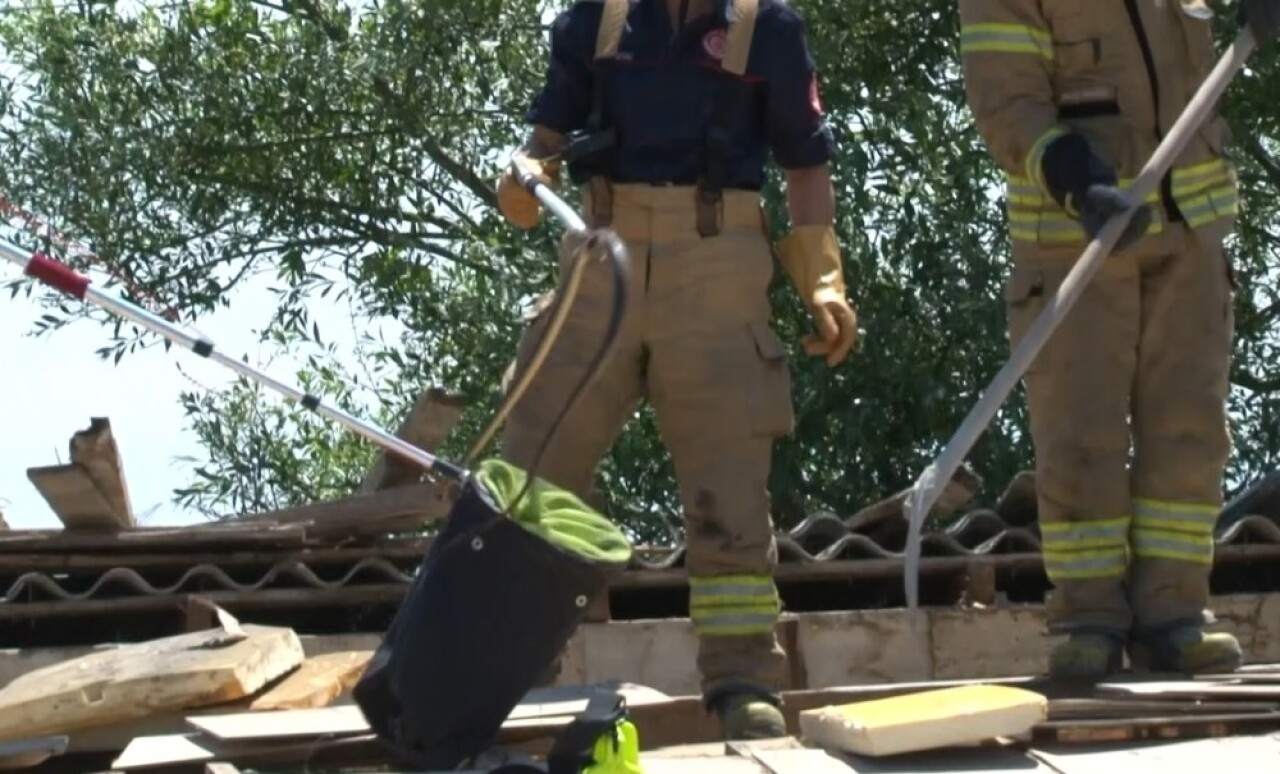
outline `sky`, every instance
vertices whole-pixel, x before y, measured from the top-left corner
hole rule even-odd
[[[43,310],[23,293],[11,300],[6,293],[0,295],[0,427],[0,509],[11,529],[60,529],[61,523],[26,476],[27,468],[67,462],[71,434],[88,427],[92,417],[108,417],[118,446],[135,516],[146,527],[202,523],[205,517],[172,504],[172,490],[188,483],[193,463],[177,461],[182,455],[203,459],[203,451],[187,427],[178,395],[193,388],[191,377],[208,389],[218,389],[234,380],[234,371],[175,346],[166,351],[158,345],[127,355],[117,364],[99,357],[94,351],[108,343],[110,330],[85,319],[37,338],[30,334]],[[255,332],[275,305],[267,289],[270,278],[262,278],[234,295],[231,307],[201,319],[197,326],[225,355],[248,356],[248,362],[290,385],[295,384],[290,360],[276,356],[268,364],[264,358],[275,353],[258,345]],[[345,308],[327,313],[311,310],[328,339],[351,327]],[[17,265],[0,262],[0,283],[21,276]],[[284,401],[284,397],[267,392],[268,400]]]

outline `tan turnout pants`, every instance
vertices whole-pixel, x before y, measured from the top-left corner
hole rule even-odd
[[[1049,604],[1050,632],[1109,631],[1122,635],[1174,625],[1210,623],[1209,576],[1213,559],[1213,529],[1222,504],[1222,481],[1230,446],[1226,405],[1234,320],[1232,306],[1233,280],[1219,239],[1173,224],[1126,252],[1109,256],[1027,371],[1025,380],[1035,449],[1039,515],[1046,572],[1056,590]],[[1006,289],[1011,341],[1015,347],[1083,250],[1023,245],[1015,249],[1014,264]]]
[[[778,559],[767,487],[773,440],[790,432],[793,422],[790,373],[781,341],[770,326],[771,310],[767,292],[774,268],[758,193],[725,191],[721,234],[703,239],[696,231],[694,188],[614,184],[612,224],[631,252],[631,281],[628,310],[615,353],[558,429],[535,473],[586,499],[598,464],[644,398],[653,404],[663,441],[672,456],[686,523],[686,565],[690,574],[690,614],[700,641],[697,662],[706,699],[737,689],[777,692],[784,688],[785,656],[774,632],[780,605],[771,575]],[[608,264],[594,261],[585,272],[570,314],[544,364],[509,417],[503,439],[503,457],[526,468],[601,344],[609,317],[612,281]],[[550,316],[549,307],[536,317],[520,342],[513,374],[518,377],[539,342]],[[568,234],[561,240],[560,277],[567,280],[578,238]],[[584,194],[583,212],[590,212],[590,196]]]

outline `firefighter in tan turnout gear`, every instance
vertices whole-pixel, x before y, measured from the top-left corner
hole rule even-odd
[[[778,559],[767,489],[773,443],[793,426],[790,374],[783,345],[772,328],[768,286],[775,268],[759,195],[769,154],[785,171],[791,228],[776,250],[781,265],[812,313],[817,332],[803,341],[807,353],[838,365],[856,342],[856,318],[846,298],[841,257],[833,229],[834,195],[828,165],[834,144],[822,112],[804,24],[794,7],[780,0],[579,0],[558,15],[552,27],[547,77],[526,118],[535,129],[521,152],[554,186],[564,165],[582,190],[584,219],[592,226],[611,224],[630,249],[632,284],[618,349],[557,430],[537,470],[539,475],[586,498],[597,466],[643,398],[654,406],[662,437],[673,459],[685,519],[691,619],[700,642],[697,661],[707,708],[717,713],[729,738],[776,736],[787,733],[777,703],[786,679],[786,657],[774,633],[781,604],[771,575]],[[611,281],[605,266],[590,265],[560,337],[507,422],[502,456],[527,468],[600,343],[609,318]],[[540,204],[508,173],[499,183],[499,206],[511,224],[530,229],[540,217]],[[525,368],[549,321],[545,310],[533,322],[517,350],[515,373]],[[565,277],[577,238],[570,234],[561,242],[560,269]]]
[[[1224,468],[1231,449],[1226,406],[1233,327],[1233,277],[1222,247],[1238,213],[1235,172],[1224,156],[1226,123],[1216,112],[1182,152],[1153,195],[1139,207],[1115,248],[1026,372],[1045,569],[1055,588],[1049,606],[1050,632],[1070,635],[1051,655],[1050,675],[1067,679],[1095,679],[1120,668],[1126,650],[1135,668],[1190,673],[1236,669],[1243,660],[1240,645],[1230,633],[1206,633],[1215,523],[1222,504]],[[961,56],[969,104],[982,138],[1006,177],[1012,260],[1006,295],[1010,336],[1014,347],[1104,222],[1127,206],[1122,196],[1218,59],[1211,35],[1212,11],[1200,0],[960,0]],[[1279,0],[1241,2],[1237,15],[1262,45],[1275,35]]]

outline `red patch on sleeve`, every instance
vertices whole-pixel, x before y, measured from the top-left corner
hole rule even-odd
[[[816,74],[810,74],[808,96],[810,106],[815,114],[821,114],[823,110],[820,98]]]

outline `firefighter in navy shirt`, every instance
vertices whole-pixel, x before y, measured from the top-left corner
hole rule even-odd
[[[805,23],[797,11],[781,0],[578,0],[553,21],[546,81],[526,116],[533,133],[517,154],[551,186],[559,185],[562,165],[581,189],[583,218],[593,227],[612,226],[626,243],[632,260],[632,284],[617,351],[553,436],[537,474],[587,499],[597,467],[642,399],[651,402],[677,475],[686,528],[690,616],[700,642],[697,660],[706,707],[719,715],[727,738],[776,737],[787,733],[777,703],[787,675],[786,656],[774,632],[781,606],[773,578],[777,555],[767,484],[774,440],[793,430],[792,386],[786,351],[772,327],[769,289],[775,253],[763,215],[760,192],[770,153],[785,175],[790,231],[775,247],[779,262],[812,313],[815,330],[801,341],[806,352],[833,367],[845,359],[857,339],[856,315],[847,298],[841,256],[833,225],[832,134],[824,119]],[[510,416],[503,439],[503,458],[527,468],[602,340],[609,317],[611,280],[607,267],[593,263],[585,273],[572,311],[549,356]],[[541,205],[508,173],[498,182],[499,207],[509,222],[524,230],[537,225]],[[513,365],[513,375],[526,367],[550,317],[544,307],[525,333]],[[559,257],[563,277],[581,238],[566,234]]]

